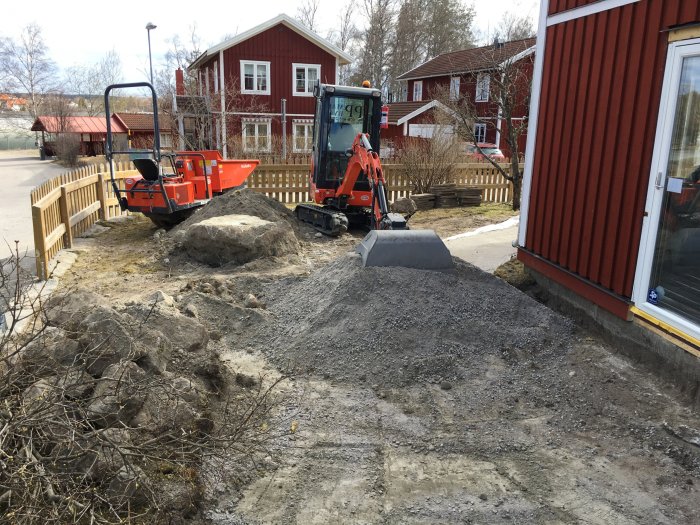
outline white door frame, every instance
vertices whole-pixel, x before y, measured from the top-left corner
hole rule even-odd
[[[661,321],[666,323],[695,338],[700,340],[700,326],[674,313],[649,303],[647,299],[655,249],[666,183],[666,173],[675,117],[678,91],[684,58],[691,56],[700,56],[700,38],[670,43],[669,44],[656,133],[643,222],[632,297],[635,306],[640,310]]]

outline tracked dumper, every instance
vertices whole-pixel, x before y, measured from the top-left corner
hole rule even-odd
[[[440,270],[454,268],[451,255],[442,241],[433,230],[409,230],[406,217],[389,211],[387,186],[379,155],[380,148],[379,137],[384,115],[380,90],[365,88],[319,84],[315,87],[316,107],[314,125],[313,152],[310,170],[309,191],[315,203],[298,205],[294,211],[297,218],[327,235],[340,236],[353,226],[369,229],[370,233],[355,250],[362,255],[364,266],[396,266]]]
[[[147,82],[109,85],[105,92],[107,136],[105,154],[110,166],[111,183],[121,209],[142,213],[159,227],[170,227],[184,220],[198,208],[206,204],[215,196],[232,189],[241,188],[259,163],[258,159],[234,160],[224,160],[217,150],[162,152],[160,146],[160,134],[157,99],[154,88]],[[114,89],[149,88],[152,97],[154,138],[152,150],[119,149],[115,147],[111,127],[110,94]],[[125,179],[122,189],[114,178],[113,156],[128,153],[138,173]]]

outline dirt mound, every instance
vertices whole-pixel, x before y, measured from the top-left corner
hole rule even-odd
[[[456,271],[447,273],[401,268],[362,268],[357,256],[349,254],[314,272],[308,279],[292,282],[269,291],[271,312],[278,320],[248,344],[261,350],[285,371],[300,370],[339,380],[361,381],[386,386],[426,382],[443,383],[478,376],[485,372],[491,359],[506,356],[512,360],[526,362],[544,354],[563,354],[571,335],[572,323],[512,287],[472,266],[458,261]]]
[[[207,219],[234,214],[239,215],[250,215],[271,222],[285,221],[296,228],[297,222],[291,210],[277,201],[259,193],[244,188],[244,190],[228,192],[213,199],[190,217],[170,232],[175,233]]]

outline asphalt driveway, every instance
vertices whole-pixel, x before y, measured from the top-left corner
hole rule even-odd
[[[20,253],[28,255],[28,259],[22,265],[28,268],[33,267],[34,245],[32,223],[30,193],[32,189],[47,180],[67,171],[65,167],[59,165],[53,161],[40,161],[38,150],[23,150],[19,151],[0,151],[0,180],[2,184],[0,194],[0,260],[5,259],[14,251],[15,241],[19,241]]]

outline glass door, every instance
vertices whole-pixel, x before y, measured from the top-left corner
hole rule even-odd
[[[648,197],[646,218],[640,249],[640,262],[634,295],[636,305],[656,317],[696,337],[700,326],[700,42],[675,43],[670,46],[656,140],[652,174]]]

